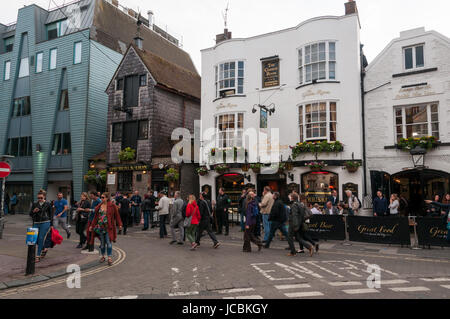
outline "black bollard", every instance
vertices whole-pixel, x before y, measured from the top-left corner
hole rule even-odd
[[[35,265],[36,249],[36,245],[29,245],[28,248],[27,262],[26,269],[26,276],[31,275],[33,275],[35,272]]]

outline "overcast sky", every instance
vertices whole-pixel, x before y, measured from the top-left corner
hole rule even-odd
[[[344,5],[345,0],[195,0],[118,0],[123,5],[145,14],[150,9],[155,13],[155,23],[164,27],[168,24],[168,30],[178,36],[183,36],[184,48],[191,55],[200,73],[201,59],[200,50],[214,45],[215,35],[223,31],[223,21],[222,14],[229,1],[230,9],[228,19],[229,30],[233,32],[233,37],[247,37],[292,27],[310,18],[326,15],[341,15],[345,14]],[[450,38],[450,0],[357,0],[361,23],[361,40],[365,47],[365,53],[370,63],[393,38],[398,37],[401,31],[423,26],[428,30],[435,30]],[[3,5],[0,14],[0,23],[7,23],[14,22],[17,18],[17,10],[24,5],[35,3],[46,9],[63,4],[64,0],[15,0]]]

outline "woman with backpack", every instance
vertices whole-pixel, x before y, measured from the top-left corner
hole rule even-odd
[[[189,202],[186,208],[186,217],[184,221],[184,226],[186,229],[186,236],[188,240],[191,244],[191,250],[196,250],[197,245],[196,244],[196,237],[197,229],[201,219],[199,208],[196,201],[196,197],[193,195],[189,195]]]
[[[251,241],[258,246],[258,251],[262,251],[261,250],[263,246],[261,242],[255,235],[255,229],[257,222],[257,217],[259,213],[258,204],[255,198],[256,196],[254,192],[249,192],[247,196],[246,205],[246,223],[244,235],[244,239],[243,252],[250,253],[251,251]]]

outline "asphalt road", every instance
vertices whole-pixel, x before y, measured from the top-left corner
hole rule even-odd
[[[90,298],[117,298],[130,299],[153,298],[202,299],[288,299],[294,298],[309,299],[410,299],[429,298],[450,299],[450,249],[421,250],[365,244],[344,244],[340,242],[322,242],[320,252],[312,257],[306,255],[287,257],[286,243],[276,240],[271,249],[258,252],[254,245],[252,254],[242,253],[242,235],[235,226],[231,237],[218,236],[222,244],[218,250],[213,249],[211,240],[205,237],[197,251],[190,251],[188,246],[169,245],[170,239],[159,239],[157,229],[142,233],[138,228],[131,229],[128,236],[120,236],[114,247],[115,264],[111,267],[104,266],[81,274],[80,288],[67,288],[67,277],[30,286],[0,292],[0,298],[53,298],[57,299]],[[372,279],[380,279],[379,286],[368,286],[367,281],[372,274]],[[380,269],[380,278],[372,273],[376,264]]]

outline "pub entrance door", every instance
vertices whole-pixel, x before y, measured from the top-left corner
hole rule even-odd
[[[270,186],[273,192],[279,192],[283,202],[288,203],[288,191],[286,175],[284,174],[259,174],[257,177],[257,195],[261,198],[265,186]]]

